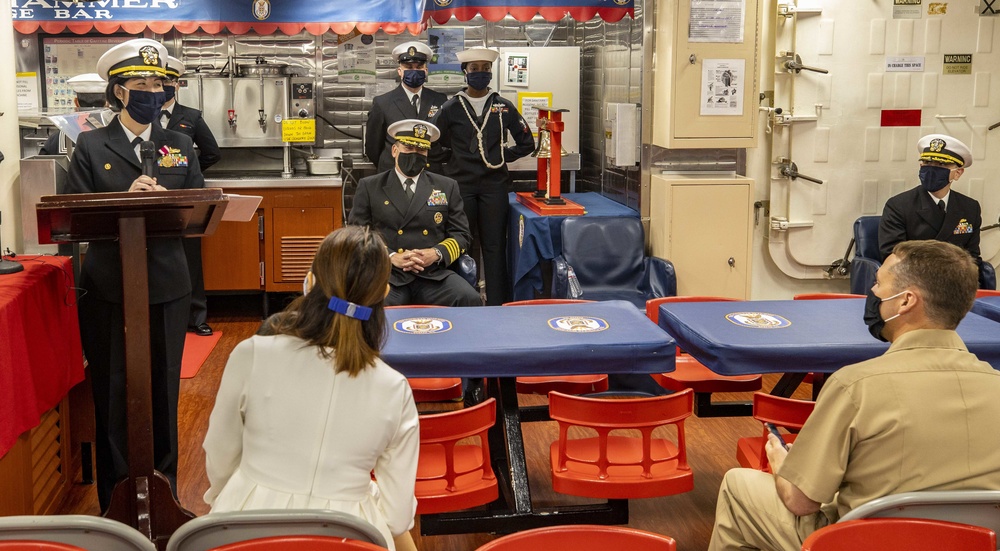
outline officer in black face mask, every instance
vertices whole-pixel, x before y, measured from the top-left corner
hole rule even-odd
[[[953,183],[958,180],[974,161],[970,150],[961,140],[940,133],[923,136],[918,142],[919,162],[919,186],[890,198],[886,203],[881,217],[879,229],[879,247],[883,260],[890,255],[895,245],[901,241],[936,239],[954,244],[966,250],[976,261],[980,268],[980,288],[994,288],[983,275],[980,248],[981,206],[976,200],[951,189]]]
[[[65,193],[144,192],[205,187],[190,137],[162,128],[155,123],[165,99],[163,84],[167,52],[163,45],[150,39],[133,39],[112,47],[98,60],[97,73],[107,79],[106,100],[119,113],[107,126],[80,134],[71,162]],[[114,485],[128,473],[124,333],[121,262],[118,243],[114,241],[91,241],[81,268],[80,287],[86,290],[78,304],[82,343],[87,360],[95,407],[98,498],[103,512],[108,508]],[[147,239],[149,318],[149,344],[151,361],[154,467],[168,478],[176,494],[177,448],[176,422],[181,361],[191,294],[191,286],[181,237]],[[144,141],[152,141],[155,149],[152,174],[144,174],[139,145]]]
[[[417,119],[406,119],[389,126],[388,133],[396,139],[390,150],[396,163],[393,169],[362,179],[355,194],[348,222],[353,225],[367,225],[379,231],[386,242],[393,267],[390,279],[390,292],[386,299],[386,305],[427,304],[450,306],[481,306],[479,292],[449,267],[464,252],[470,241],[469,227],[456,181],[426,170],[429,150],[441,134],[435,125]]]
[[[446,94],[424,87],[428,74],[427,64],[433,55],[431,48],[422,42],[413,41],[400,44],[392,50],[392,57],[398,63],[397,75],[400,79],[400,86],[387,93],[374,97],[367,119],[364,149],[365,154],[371,162],[376,164],[379,172],[391,170],[394,164],[391,148],[393,143],[392,136],[388,129],[393,123],[406,119],[418,119],[429,122],[447,100]],[[443,153],[435,144],[429,154],[431,171],[440,173]]]
[[[441,144],[450,154],[443,172],[459,182],[468,218],[482,255],[487,305],[499,305],[510,300],[512,291],[507,271],[508,193],[513,190],[513,183],[507,164],[532,153],[536,147],[531,131],[513,103],[490,88],[493,64],[498,59],[499,51],[487,48],[472,48],[456,53],[469,86],[449,100],[432,121],[442,130]]]

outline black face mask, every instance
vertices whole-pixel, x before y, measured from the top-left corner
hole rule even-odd
[[[131,118],[141,125],[148,125],[158,118],[162,107],[165,102],[165,95],[164,91],[154,92],[143,90],[130,90],[126,89],[128,93],[128,103],[124,106]]]
[[[466,79],[470,87],[476,90],[484,90],[488,88],[492,78],[492,73],[488,71],[481,71],[479,72],[471,72],[466,74]]]
[[[424,70],[405,69],[403,73],[402,82],[407,86],[411,88],[420,88],[425,83],[427,75]]]
[[[423,154],[414,152],[412,153],[406,153],[400,152],[397,156],[397,164],[401,172],[408,177],[417,177],[427,165],[427,156]]]
[[[919,170],[919,179],[922,187],[929,192],[934,192],[944,188],[950,183],[950,176],[951,170],[947,168],[931,166],[921,166]]]
[[[898,313],[887,320],[883,319],[880,312],[880,306],[883,300],[892,300],[902,295],[905,291],[892,296],[886,299],[882,299],[875,295],[870,288],[867,293],[864,316],[864,320],[870,332],[874,338],[884,342],[888,342],[886,338],[882,336],[882,332],[886,323],[899,316]]]

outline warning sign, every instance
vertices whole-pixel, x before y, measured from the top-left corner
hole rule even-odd
[[[893,19],[921,19],[921,6],[922,0],[893,0],[893,10],[892,15]]]
[[[943,65],[942,74],[949,75],[971,74],[972,54],[945,54],[943,58]]]

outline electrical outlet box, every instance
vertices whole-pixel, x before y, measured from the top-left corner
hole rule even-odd
[[[634,167],[639,160],[640,150],[638,115],[638,105],[629,103],[608,103],[606,108],[605,131],[606,142],[605,147],[606,154],[614,165],[621,167]]]

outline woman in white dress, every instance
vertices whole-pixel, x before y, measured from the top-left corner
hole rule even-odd
[[[270,336],[255,336],[237,345],[227,363],[204,442],[208,475],[211,485],[204,498],[214,512],[260,509],[330,509],[354,514],[374,524],[383,534],[392,549],[415,549],[409,534],[416,508],[414,491],[419,442],[419,426],[412,394],[405,378],[377,357],[386,335],[383,305],[391,266],[382,237],[364,227],[345,227],[327,235],[317,251],[303,297],[298,298],[281,314],[269,321]]]

